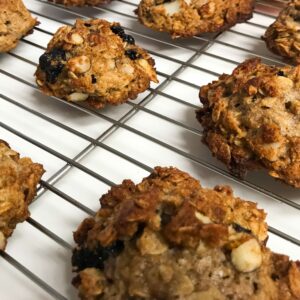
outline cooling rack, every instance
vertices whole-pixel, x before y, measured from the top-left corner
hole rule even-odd
[[[17,48],[9,53],[0,55],[0,137],[10,143],[13,148],[37,162],[42,163],[47,171],[38,190],[38,194],[31,208],[31,218],[19,225],[10,239],[6,251],[0,255],[0,299],[8,300],[63,299],[78,299],[70,283],[72,276],[70,261],[73,242],[72,234],[82,219],[99,209],[99,197],[112,186],[129,177],[137,183],[148,174],[155,165],[176,166],[199,178],[202,185],[211,187],[218,184],[228,184],[232,186],[237,196],[255,201],[268,212],[269,236],[269,245],[273,250],[289,255],[294,259],[300,259],[300,205],[299,192],[271,178],[261,171],[249,174],[244,181],[232,177],[220,163],[213,158],[201,141],[201,129],[195,118],[195,110],[199,106],[198,87],[215,79],[223,72],[230,73],[234,67],[245,59],[258,56],[267,64],[283,64],[280,58],[268,52],[260,37],[284,5],[284,1],[257,1],[253,18],[246,23],[240,24],[221,34],[210,34],[183,40],[171,40],[166,34],[150,31],[138,23],[134,12],[139,0],[116,0],[107,6],[90,8],[67,8],[41,0],[25,0],[26,7],[41,21],[32,34],[22,39]],[[55,31],[64,24],[73,24],[76,18],[88,18],[93,17],[105,18],[110,21],[119,21],[141,46],[147,49],[155,59],[160,82],[149,89],[135,100],[118,107],[109,107],[99,111],[77,104],[67,103],[57,98],[44,96],[37,90],[33,75],[39,58]]]

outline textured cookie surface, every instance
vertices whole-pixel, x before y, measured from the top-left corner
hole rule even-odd
[[[267,232],[264,211],[257,208],[256,204],[233,196],[231,189],[225,186],[218,186],[213,189],[204,189],[198,181],[187,174],[175,168],[158,168],[138,185],[126,179],[121,185],[114,187],[100,199],[101,207],[95,217],[84,220],[74,234],[77,246],[73,253],[72,264],[77,275],[72,282],[78,288],[81,299],[89,300],[100,299],[166,299],[196,300],[221,299],[243,299],[267,300],[298,299],[300,295],[300,267],[298,263],[289,261],[288,257],[273,253],[265,247]]]
[[[94,6],[108,3],[112,0],[49,0],[47,1],[53,2],[58,4],[62,4],[68,6]]]
[[[37,22],[37,20],[31,16],[31,15],[24,5],[22,0],[1,0],[0,3],[0,52],[6,52],[16,47],[18,40],[30,32]]]
[[[146,90],[149,86],[151,80],[157,83],[156,73],[154,67],[154,60],[150,57],[146,51],[136,45],[133,37],[125,33],[119,23],[110,23],[104,20],[95,19],[93,20],[77,20],[74,26],[65,26],[59,29],[48,45],[46,53],[40,57],[38,68],[36,72],[37,83],[42,91],[49,95],[53,95],[71,101],[84,101],[96,108],[100,108],[108,104],[116,105],[124,102],[130,99],[135,99],[138,94]]]
[[[180,0],[142,0],[139,5],[137,12],[141,23],[150,28],[155,30],[169,32],[173,38],[182,37],[187,37],[208,32],[217,32],[222,31],[240,22],[242,22],[252,17],[252,13],[254,4],[254,0]]]
[[[296,63],[300,63],[300,38],[299,34],[300,26],[300,1],[291,1],[280,13],[275,22],[268,27],[263,38],[265,41],[268,48],[273,52],[286,58],[290,59]]]
[[[29,216],[29,212],[28,207],[36,193],[36,187],[39,182],[41,177],[44,172],[42,165],[32,162],[30,158],[20,158],[18,153],[12,150],[4,141],[0,140],[0,249],[2,250],[5,248],[7,239],[12,233],[17,224],[26,220]]]
[[[266,168],[270,175],[298,188],[300,188],[300,67],[275,67],[262,64],[257,58],[245,62],[237,67],[231,75],[222,75],[219,80],[202,87],[200,91],[200,97],[203,107],[198,111],[197,116],[204,129],[204,141],[215,156],[226,164],[232,173],[243,177],[247,170],[262,168]]]

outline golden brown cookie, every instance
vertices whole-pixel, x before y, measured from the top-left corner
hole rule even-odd
[[[298,188],[300,187],[300,67],[293,67],[289,66],[281,67],[269,66],[261,63],[259,59],[252,59],[246,61],[237,67],[231,75],[223,75],[216,81],[200,88],[200,97],[203,107],[198,111],[197,116],[204,129],[204,141],[216,157],[225,163],[233,174],[243,177],[247,170],[266,168],[270,175]]]
[[[37,19],[32,17],[30,13],[26,8],[21,0],[0,0],[0,52],[7,52],[16,47],[18,42],[21,38],[29,33],[37,23]]]
[[[138,16],[141,23],[150,28],[155,30],[169,32],[173,38],[184,37],[189,37],[203,33],[223,31],[237,23],[243,22],[251,18],[254,5],[254,0],[248,0],[171,0],[142,0],[139,5],[137,11]]]
[[[106,4],[110,2],[112,0],[48,0],[49,2],[53,2],[58,4],[62,4],[68,6],[95,6],[103,4]]]
[[[217,186],[213,189],[204,189],[198,181],[187,174],[175,168],[163,168],[157,167],[151,175],[136,185],[130,180],[126,180],[120,185],[114,187],[100,199],[101,207],[94,218],[85,219],[74,234],[77,246],[73,253],[72,262],[76,276],[72,283],[78,288],[80,298],[86,300],[106,299],[187,300],[211,299],[224,300],[284,300],[300,299],[300,263],[289,261],[287,256],[272,253],[265,245],[267,235],[266,214],[252,202],[242,200],[234,196],[229,186]]]
[[[294,63],[300,63],[300,38],[299,34],[300,28],[300,0],[296,0],[290,2],[280,13],[275,22],[268,27],[263,37],[269,50],[285,58],[291,59]]]
[[[12,233],[17,224],[26,220],[29,216],[28,206],[32,201],[36,193],[36,187],[39,182],[44,170],[42,165],[32,162],[30,158],[20,158],[18,153],[11,149],[7,143],[1,140],[0,141],[0,249],[4,251],[7,241],[7,239]]]
[[[116,105],[125,102],[130,99],[135,99],[138,94],[146,90],[149,86],[151,81],[157,82],[156,72],[154,66],[154,61],[146,51],[136,45],[134,38],[126,33],[119,23],[111,23],[104,20],[95,19],[93,20],[77,20],[74,26],[65,26],[59,29],[48,45],[46,53],[40,57],[39,64],[36,74],[37,83],[41,90],[48,95],[52,95],[73,102],[86,102],[91,106],[97,108],[101,108],[108,104]]]

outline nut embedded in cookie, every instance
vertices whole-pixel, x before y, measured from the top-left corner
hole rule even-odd
[[[223,31],[237,23],[243,22],[251,18],[254,5],[254,0],[229,0],[225,1],[221,0],[151,0],[141,0],[137,10],[138,17],[141,23],[150,28],[155,30],[167,32],[171,34],[172,38],[185,37],[190,37],[198,34],[210,32],[218,32]]]
[[[24,36],[30,33],[34,26],[38,23],[36,18],[33,18],[30,13],[26,8],[21,0],[1,0],[0,3],[0,52],[7,52],[11,50],[16,47],[19,40]]]
[[[300,76],[300,66],[295,67],[287,66],[283,67],[269,66],[261,63],[259,59],[252,59],[246,61],[238,66],[231,75],[223,75],[216,81],[200,88],[200,99],[203,106],[197,113],[197,117],[203,128],[204,134],[203,141],[207,144],[213,155],[226,164],[230,171],[234,174],[243,177],[247,170],[265,168],[271,176],[275,177],[296,188],[300,188]]]
[[[0,250],[4,250],[6,245],[7,239],[12,233],[17,224],[26,220],[29,216],[29,212],[28,207],[32,201],[36,193],[36,187],[40,180],[44,170],[42,165],[32,162],[31,159],[26,157],[20,158],[18,153],[11,149],[6,142],[0,140],[0,221]]]
[[[300,64],[300,38],[299,34],[300,26],[300,0],[294,0],[289,3],[280,13],[275,22],[270,25],[267,29],[263,37],[262,37],[266,44],[269,50],[285,58],[289,59],[295,63]]]
[[[74,286],[78,289],[80,298],[85,300],[138,299],[152,300],[157,299],[173,300],[178,299],[207,299],[288,300],[299,300],[300,272],[300,262],[291,262],[288,257],[271,252],[265,245],[267,235],[266,214],[252,202],[243,200],[234,196],[229,186],[217,186],[213,189],[203,188],[198,181],[186,173],[174,168],[164,168],[158,167],[138,185],[129,180],[124,180],[122,184],[114,187],[100,199],[101,207],[95,217],[85,219],[74,234],[74,238],[77,245],[73,252],[72,263],[73,269],[77,274],[73,281]]]
[[[154,61],[146,51],[135,44],[134,38],[130,35],[126,33],[119,23],[111,23],[104,20],[96,19],[92,20],[77,20],[74,26],[65,26],[60,28],[49,43],[46,52],[40,57],[38,67],[36,73],[36,81],[39,87],[45,94],[55,96],[73,102],[86,102],[91,106],[97,108],[101,108],[108,104],[117,105],[136,98],[138,94],[146,90],[150,85],[150,81],[157,82],[156,72],[154,66]]]

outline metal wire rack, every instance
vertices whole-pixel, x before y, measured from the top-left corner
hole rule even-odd
[[[130,178],[138,182],[157,165],[173,165],[187,171],[199,179],[204,186],[213,186],[217,184],[228,184],[232,186],[236,194],[255,201],[267,211],[270,235],[269,246],[276,251],[289,255],[294,259],[300,259],[300,230],[297,222],[300,217],[299,192],[275,181],[262,172],[251,173],[244,181],[232,177],[222,165],[212,158],[206,147],[201,144],[201,129],[193,114],[198,105],[198,91],[200,86],[209,82],[224,72],[230,73],[235,66],[247,58],[257,56],[268,64],[284,64],[281,60],[267,51],[260,37],[284,5],[284,1],[257,0],[254,17],[246,23],[237,25],[222,34],[209,34],[182,40],[172,40],[165,34],[150,31],[138,23],[134,12],[139,0],[116,0],[105,6],[90,8],[67,8],[41,0],[25,0],[25,4],[41,23],[32,34],[23,39],[15,50],[0,56],[0,137],[10,143],[13,148],[43,164],[47,172],[43,178],[35,201],[31,206],[31,217],[24,223],[19,225],[10,239],[6,251],[0,254],[0,298],[5,300],[20,299],[76,299],[76,294],[70,285],[72,276],[70,262],[72,243],[72,233],[83,218],[94,213],[99,207],[98,197],[124,178]],[[110,107],[99,111],[74,103],[67,103],[57,98],[44,96],[37,89],[33,76],[38,60],[54,32],[63,24],[72,24],[76,18],[87,18],[96,17],[119,21],[155,59],[160,82],[150,88],[135,100],[118,107]]]

